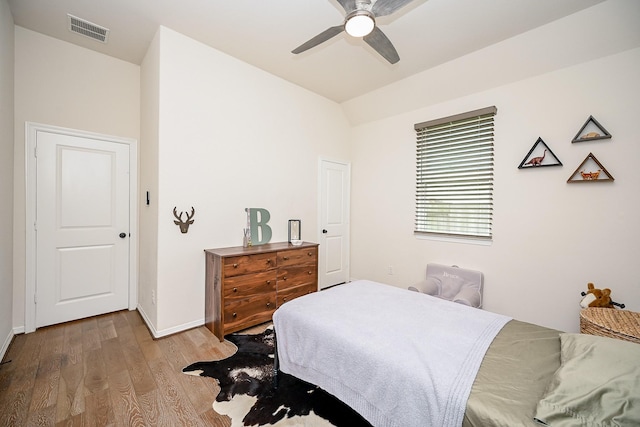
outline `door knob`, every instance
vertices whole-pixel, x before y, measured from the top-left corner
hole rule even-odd
[[[329,232],[325,229],[323,229],[322,232],[324,234],[328,233]]]
[[[126,237],[126,233],[122,232],[119,234],[119,237],[124,239]]]

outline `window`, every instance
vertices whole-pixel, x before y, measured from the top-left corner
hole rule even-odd
[[[493,151],[494,117],[497,111],[496,106],[440,119],[421,123],[415,125],[417,136],[417,176],[415,233],[444,236],[455,236],[485,239],[491,239],[492,234],[493,176],[494,155]]]

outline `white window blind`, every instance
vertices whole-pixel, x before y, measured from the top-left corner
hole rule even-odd
[[[455,236],[490,239],[492,235],[494,141],[494,117],[497,111],[496,106],[427,122],[416,124],[415,128],[417,135],[417,182],[415,232],[447,236]]]

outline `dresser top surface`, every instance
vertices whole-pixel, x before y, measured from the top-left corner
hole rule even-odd
[[[276,243],[271,243],[246,247],[241,246],[221,248],[205,249],[205,252],[215,255],[222,256],[233,256],[246,255],[278,251],[313,247],[317,247],[318,243],[304,242],[300,245],[293,245],[287,242],[278,242]]]

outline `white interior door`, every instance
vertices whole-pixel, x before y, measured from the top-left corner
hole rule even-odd
[[[129,164],[129,145],[88,137],[38,131],[36,138],[36,262],[35,274],[36,328],[127,308],[129,301],[129,260],[130,242],[129,211],[130,207]]]
[[[350,169],[349,164],[325,160],[321,160],[320,171],[320,225],[321,229],[320,238],[319,265],[319,285],[320,289],[349,281],[349,210],[350,188]]]

